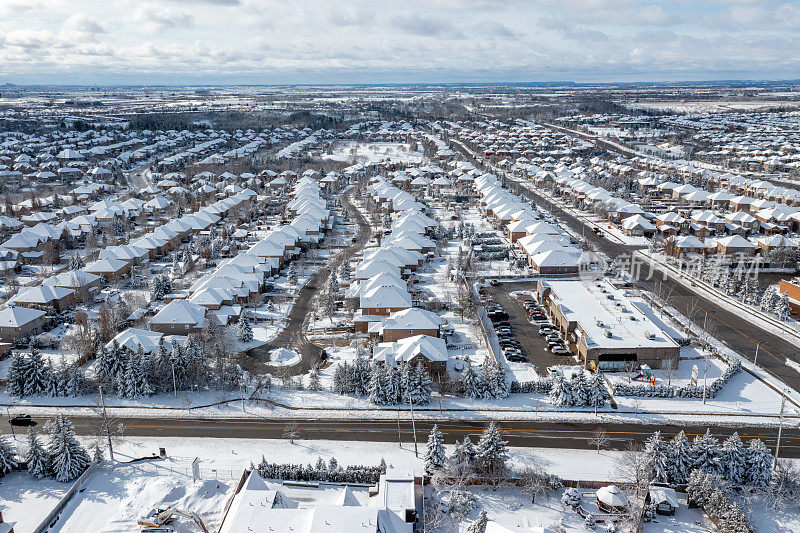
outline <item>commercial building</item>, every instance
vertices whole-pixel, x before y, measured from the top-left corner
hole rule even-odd
[[[536,282],[539,297],[561,334],[578,353],[587,368],[597,368],[603,371],[619,371],[634,365],[646,364],[653,368],[662,368],[668,365],[677,368],[680,348],[676,341],[661,329],[647,313],[649,309],[644,302],[634,302],[626,295],[626,291],[613,286],[608,280],[597,281],[587,280],[541,280]]]

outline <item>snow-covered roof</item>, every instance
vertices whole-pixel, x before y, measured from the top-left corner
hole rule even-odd
[[[22,307],[11,306],[0,311],[0,327],[10,327],[15,328],[23,326],[38,318],[43,316],[46,314],[44,311]]]

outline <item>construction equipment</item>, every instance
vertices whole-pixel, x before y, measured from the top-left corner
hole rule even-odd
[[[141,533],[153,533],[160,532],[169,533],[173,529],[168,527],[179,515],[191,519],[198,526],[203,533],[209,533],[201,518],[197,513],[189,511],[184,511],[171,507],[153,509],[143,518],[137,521],[137,525],[142,526]]]

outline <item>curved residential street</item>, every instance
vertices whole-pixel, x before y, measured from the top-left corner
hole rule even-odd
[[[324,288],[331,271],[337,269],[342,262],[348,259],[364,247],[371,237],[371,232],[369,223],[352,203],[351,198],[353,188],[340,197],[343,205],[356,219],[359,228],[353,242],[333,259],[331,263],[314,274],[300,291],[295,300],[287,318],[287,325],[273,340],[262,346],[250,350],[249,354],[256,360],[262,362],[262,369],[273,373],[277,371],[290,375],[300,375],[308,372],[320,362],[321,348],[307,339],[306,332],[310,316],[315,308],[315,296],[320,288]],[[301,361],[294,365],[279,367],[270,365],[268,361],[269,352],[280,347],[292,349],[301,356]]]

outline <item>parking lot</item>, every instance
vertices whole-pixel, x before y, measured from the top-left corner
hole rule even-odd
[[[530,297],[519,298],[510,294],[516,291],[530,291],[533,283],[527,282],[510,282],[488,287],[486,291],[487,297],[503,307],[508,315],[508,321],[510,328],[519,344],[522,353],[542,376],[547,376],[547,368],[554,365],[575,364],[575,359],[570,355],[556,355],[547,349],[548,344],[544,337],[539,334],[539,326],[531,324],[529,320],[529,314],[522,302]]]

